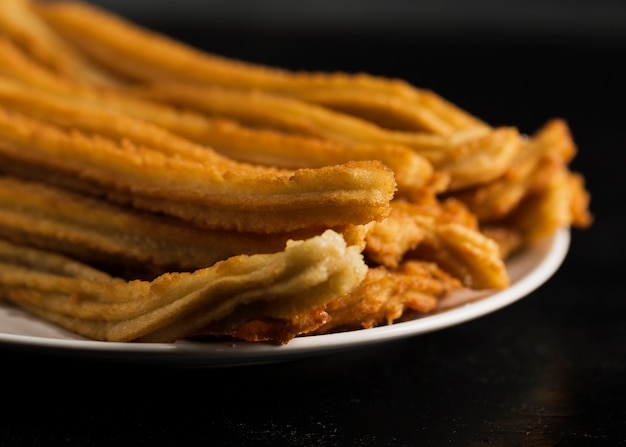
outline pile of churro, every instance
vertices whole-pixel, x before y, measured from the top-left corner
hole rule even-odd
[[[359,73],[294,71],[221,57],[148,29],[88,3],[63,1],[0,0],[0,298],[64,329],[90,339],[120,342],[173,342],[180,339],[262,341],[284,344],[296,337],[371,328],[435,312],[442,299],[460,290],[503,290],[511,284],[505,264],[511,256],[567,227],[587,228],[592,222],[584,177],[568,168],[577,150],[566,121],[556,117],[529,136],[512,126],[494,127],[431,91],[394,79]]]

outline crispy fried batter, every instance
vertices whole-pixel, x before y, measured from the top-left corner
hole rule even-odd
[[[356,330],[394,323],[410,312],[425,314],[434,310],[441,298],[462,288],[461,283],[434,264],[426,262],[408,261],[394,271],[381,266],[369,269],[365,278],[358,287],[349,293],[338,297],[322,307],[285,318],[274,318],[256,319],[239,325],[231,323],[228,318],[211,324],[197,332],[199,336],[231,337],[245,341],[268,341],[283,340],[283,344],[295,337],[302,335],[317,335],[340,331]]]
[[[239,324],[234,324],[225,319],[212,323],[197,331],[192,337],[196,339],[204,339],[208,337],[216,337],[220,340],[231,339],[249,342],[276,342],[284,345],[297,336],[310,335],[316,330],[330,321],[330,317],[324,309],[324,305],[311,311],[298,314],[285,318],[270,318],[256,319]]]
[[[383,265],[393,268],[408,259],[424,260],[436,263],[468,287],[479,289],[503,289],[510,283],[502,254],[497,243],[481,233],[474,222],[462,209],[458,203],[452,202],[448,211],[434,207],[428,208],[406,202],[394,201],[392,205],[392,212],[388,218],[381,222],[373,225],[371,232],[367,237],[365,253],[370,258]]]
[[[459,192],[454,195],[468,205],[481,221],[487,222],[503,218],[531,191],[539,191],[548,184],[552,175],[562,169],[574,156],[576,149],[567,125],[563,120],[555,119],[548,122],[541,128],[525,143],[512,161],[504,174],[493,181],[485,183],[474,188]]]
[[[585,228],[591,225],[592,217],[588,210],[589,194],[584,188],[584,183],[581,176],[562,169],[551,176],[548,184],[540,190],[528,194],[510,214],[504,219],[500,223],[518,230],[523,238],[524,246],[528,246],[551,235],[560,228],[571,226]]]
[[[461,283],[441,269],[436,264],[419,261],[410,261],[403,263],[398,270],[389,270],[382,266],[368,269],[368,274],[359,287],[352,292],[329,303],[325,308],[330,317],[330,321],[313,332],[320,334],[340,330],[349,330],[369,328],[385,324],[390,324],[399,319],[409,310],[421,313],[427,313],[435,309],[440,298],[462,287]]]

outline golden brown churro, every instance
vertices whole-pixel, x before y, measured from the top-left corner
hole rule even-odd
[[[314,169],[304,169],[286,173],[256,168],[251,168],[229,161],[207,165],[168,156],[150,148],[69,131],[0,108],[0,153],[8,158],[43,166],[65,173],[80,181],[110,190],[110,197],[117,198],[123,195],[134,205],[158,212],[164,212],[208,228],[269,233],[366,223],[386,217],[395,189],[395,183],[392,172],[379,162],[367,161]]]
[[[391,215],[382,222],[374,224],[367,238],[365,253],[371,258],[388,267],[394,268],[406,260],[415,259],[436,263],[468,287],[476,289],[502,289],[509,285],[508,275],[498,244],[480,232],[477,223],[467,218],[464,210],[459,208],[459,204],[454,202],[440,207],[422,207],[408,202],[394,201]]]
[[[275,129],[291,134],[310,136],[343,144],[377,145],[382,148],[389,146],[406,146],[433,164],[435,168],[451,176],[450,188],[458,189],[488,181],[502,174],[521,146],[522,138],[514,128],[505,128],[490,130],[481,126],[443,136],[416,132],[403,132],[386,129],[371,122],[297,99],[278,95],[270,92],[241,90],[212,86],[199,86],[169,83],[160,83],[146,86],[132,86],[128,91],[139,97],[193,110],[210,116],[235,120],[250,127]]]
[[[119,111],[106,110],[64,95],[56,95],[43,91],[37,92],[15,80],[0,78],[0,102],[6,107],[55,124],[65,128],[71,128],[100,134],[118,140],[130,140],[137,144],[149,146],[166,154],[205,163],[219,163],[226,160],[210,149],[216,148],[230,157],[245,162],[290,169],[323,167],[355,160],[367,160],[378,159],[393,170],[400,190],[408,192],[424,189],[433,177],[433,167],[427,160],[404,146],[343,144],[275,132],[244,128],[236,123],[224,120],[207,120],[203,139],[209,146],[198,144],[139,118],[135,119]]]
[[[217,262],[239,254],[273,253],[283,250],[288,239],[305,238],[306,234],[287,233],[259,234],[200,229],[174,219],[141,212],[38,183],[24,181],[9,177],[0,177],[0,237],[64,254],[109,270],[118,275],[133,277],[149,277],[169,271],[187,271],[209,266]],[[346,237],[353,244],[358,244],[359,228],[345,228]]]
[[[68,259],[64,261],[59,256],[17,247],[13,244],[0,241],[0,254],[2,261],[0,272],[0,296],[69,330],[96,340],[169,342],[192,335],[198,330],[212,322],[224,318],[246,321],[248,313],[269,318],[282,318],[317,308],[333,298],[349,292],[361,282],[368,270],[357,247],[346,247],[344,238],[329,230],[322,235],[303,241],[289,241],[285,250],[275,254],[232,257],[213,266],[190,273],[167,273],[151,281],[125,281],[94,276],[88,268]],[[61,263],[62,271],[41,271],[32,267],[24,267],[21,257],[41,256],[43,263]],[[77,271],[79,276],[66,276],[65,270]]]
[[[538,191],[545,187],[552,175],[560,170],[565,169],[574,156],[577,150],[567,125],[563,120],[555,119],[548,122],[527,140],[506,169],[505,173],[491,182],[487,182],[476,187],[457,193],[456,197],[468,205],[481,221],[487,222],[501,219],[513,210],[522,199],[532,191]]]

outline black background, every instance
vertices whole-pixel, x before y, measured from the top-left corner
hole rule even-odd
[[[569,8],[565,2],[527,3],[529,14],[508,14],[500,2],[499,15],[488,15],[489,8],[456,10],[448,0],[449,11],[413,10],[404,2],[396,2],[399,9],[381,17],[378,27],[375,13],[350,15],[346,8],[299,15],[295,9],[268,11],[227,9],[221,2],[213,2],[215,17],[209,7],[184,14],[185,2],[164,2],[124,8],[124,3],[108,3],[137,21],[212,52],[255,62],[295,69],[357,71],[400,78],[434,91],[494,125],[513,125],[530,134],[553,116],[567,119],[579,149],[571,168],[584,174],[592,196],[591,209],[596,219],[591,229],[573,231],[570,252],[562,267],[546,285],[510,307],[473,321],[433,333],[329,355],[276,364],[214,369],[177,368],[130,362],[103,361],[0,347],[3,383],[0,445],[169,445],[354,446],[477,445],[529,446],[626,446],[626,293],[624,267],[624,204],[626,153],[624,62],[626,51],[624,11],[617,2],[584,3],[588,9]],[[523,6],[512,2],[511,12]]]

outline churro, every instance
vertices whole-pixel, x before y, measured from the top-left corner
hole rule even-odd
[[[202,164],[169,156],[148,147],[136,145],[129,141],[117,142],[106,138],[62,129],[53,125],[0,108],[0,154],[14,160],[38,165],[67,174],[77,182],[90,184],[111,198],[153,211],[166,213],[208,228],[266,233],[292,231],[308,228],[327,228],[350,224],[363,224],[386,217],[396,186],[393,173],[380,162],[366,161],[313,169],[303,169],[290,172],[277,172],[271,169],[251,168],[226,160],[221,163]]]
[[[359,160],[363,161],[377,159],[394,171],[396,181],[403,194],[425,189],[435,173],[432,164],[415,152],[403,146],[389,145],[346,144],[276,132],[245,128],[235,122],[224,120],[206,120],[201,137],[196,138],[206,144],[191,140],[173,132],[175,128],[169,131],[157,120],[153,123],[149,122],[150,117],[136,113],[134,117],[121,110],[109,110],[105,107],[79,101],[68,95],[55,95],[46,91],[37,91],[13,79],[0,79],[0,102],[6,107],[65,128],[79,129],[86,132],[96,133],[118,140],[130,140],[137,144],[149,146],[171,156],[206,163],[223,163],[227,158],[216,153],[227,154],[228,158],[251,164],[270,166],[286,169],[317,168]],[[106,104],[107,96],[102,100]]]
[[[257,90],[272,91],[288,96],[316,101],[354,112],[358,112],[367,119],[383,116],[382,122],[391,126],[442,134],[475,127],[486,127],[485,123],[432,92],[416,88],[400,80],[391,80],[364,74],[294,72],[230,59],[202,51],[158,33],[141,27],[107,11],[85,3],[75,2],[35,2],[37,13],[50,25],[84,52],[108,68],[135,80],[144,81],[176,81],[204,85],[209,84]],[[342,92],[349,92],[349,98]]]
[[[0,237],[20,243],[63,254],[126,278],[149,278],[170,271],[189,271],[213,265],[217,262],[239,254],[275,253],[283,250],[287,240],[314,236],[315,232],[259,234],[216,230],[208,230],[195,227],[178,220],[143,212],[36,182],[32,182],[0,176]],[[366,231],[354,227],[344,229],[345,237],[352,245],[365,245],[358,240],[364,237]]]
[[[171,342],[192,335],[211,322],[227,317],[233,320],[246,321],[251,318],[283,318],[296,313],[306,312],[323,305],[335,297],[348,293],[364,279],[367,269],[357,247],[347,247],[344,240],[340,235],[329,230],[322,235],[302,241],[290,241],[284,250],[276,254],[232,257],[213,266],[189,273],[167,273],[151,281],[125,281],[92,273],[92,269],[69,259],[0,241],[0,296],[31,312],[83,336],[98,340],[117,341]],[[40,265],[58,266],[53,270],[24,265],[23,258],[31,259],[41,258]],[[284,344],[289,340],[273,340]],[[68,275],[68,270],[79,274]]]

